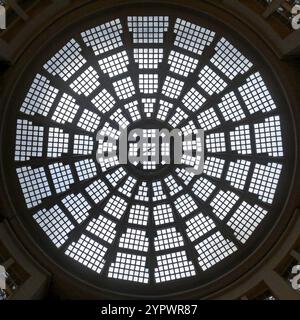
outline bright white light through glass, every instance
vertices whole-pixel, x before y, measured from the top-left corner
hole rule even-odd
[[[282,160],[285,155],[281,116],[262,73],[251,59],[223,36],[202,26],[182,19],[165,16],[129,16],[94,26],[71,39],[43,64],[40,72],[33,78],[22,103],[16,124],[15,156],[16,170],[26,205],[32,214],[34,222],[57,252],[90,272],[101,275],[111,280],[134,282],[144,286],[175,281],[184,278],[192,278],[237,255],[254,235],[256,230],[272,209],[283,168]],[[174,167],[163,166],[163,171],[150,161],[143,163],[143,167],[122,165],[116,157],[105,157],[116,146],[110,141],[118,141],[120,134],[119,130],[144,124],[151,123],[144,128],[146,133],[152,132],[151,124],[156,124],[161,127],[178,128],[186,135],[194,129],[203,129],[205,136],[205,151],[204,172],[199,176],[191,174],[184,166],[194,160],[186,157],[182,164]],[[143,152],[151,154],[157,147],[149,142]],[[128,151],[134,156],[139,150],[131,143]],[[168,155],[170,144],[161,145],[162,153]],[[174,42],[166,46],[167,37]],[[188,144],[184,148],[196,147]]]

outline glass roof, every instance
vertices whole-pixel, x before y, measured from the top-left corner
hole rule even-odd
[[[171,16],[127,16],[108,21],[83,31],[67,41],[49,60],[42,63],[27,89],[16,120],[15,161],[17,175],[27,209],[33,223],[35,232],[40,232],[42,248],[46,242],[51,252],[77,270],[82,278],[107,280],[107,288],[118,290],[115,280],[125,283],[134,283],[143,287],[156,286],[158,292],[162,283],[175,283],[182,280],[205,279],[207,272],[217,270],[222,274],[224,265],[247,247],[268,215],[276,214],[273,210],[279,183],[285,166],[285,152],[282,131],[281,112],[264,78],[264,73],[244,49],[238,48],[220,33],[178,17]],[[113,147],[104,139],[96,139],[99,132],[118,142],[119,138],[118,128],[141,126],[147,123],[157,123],[160,127],[178,128],[184,132],[194,129],[204,129],[204,167],[202,175],[194,175],[181,165],[161,165],[162,171],[150,162],[141,167],[120,163],[118,157],[104,157],[105,151]],[[148,135],[152,129],[145,125]],[[133,145],[130,152],[136,152]]]

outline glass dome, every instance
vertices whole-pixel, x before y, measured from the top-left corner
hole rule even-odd
[[[13,191],[21,195],[22,201],[15,204],[28,231],[44,252],[58,264],[81,279],[102,289],[129,294],[159,295],[194,289],[217,279],[235,268],[258,247],[277,219],[284,203],[287,190],[280,188],[291,177],[287,165],[290,156],[287,107],[279,86],[267,63],[247,42],[217,23],[185,13],[172,14],[144,15],[129,14],[100,19],[83,24],[62,35],[56,35],[58,41],[42,49],[32,60],[24,79],[18,87],[21,93],[14,118],[16,125],[14,157],[15,175],[18,184]],[[118,156],[108,157],[107,153],[112,147],[98,132],[119,144],[120,128],[142,128],[150,137],[145,156],[151,156],[151,130],[157,128],[180,129],[183,136],[196,129],[203,129],[204,168],[200,175],[191,173],[187,167],[196,160],[194,156],[183,158],[181,164],[143,163],[136,165],[120,163]],[[195,152],[200,145],[193,143],[188,147]]]

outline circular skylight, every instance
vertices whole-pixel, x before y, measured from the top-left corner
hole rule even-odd
[[[17,176],[27,210],[24,214],[39,245],[60,264],[83,279],[106,289],[128,293],[144,293],[159,294],[194,288],[217,278],[240,263],[258,244],[256,239],[262,239],[262,233],[271,228],[267,222],[275,220],[281,206],[282,196],[277,196],[286,163],[282,111],[278,104],[262,61],[252,54],[248,56],[246,48],[213,27],[202,26],[201,22],[170,15],[160,16],[127,16],[109,20],[73,35],[37,68],[28,85],[17,115],[14,158]],[[120,129],[141,128],[149,141],[144,150],[149,158],[156,146],[150,143],[153,129],[180,129],[183,136],[197,129],[205,131],[200,144],[191,143],[192,156],[182,158],[181,164],[160,162],[120,163],[119,156]],[[198,148],[202,149],[203,170],[200,175],[187,168],[197,160],[195,153]],[[116,156],[107,155],[114,147],[106,140],[107,136],[117,143]],[[135,153],[137,147],[128,145],[128,151]]]

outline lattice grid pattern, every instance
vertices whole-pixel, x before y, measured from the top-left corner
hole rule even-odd
[[[120,279],[123,280],[144,283],[148,283],[149,279],[149,271],[146,267],[146,257],[144,256],[137,255],[118,252],[116,257],[116,261],[110,265],[108,276],[110,278]]]
[[[164,33],[168,31],[169,21],[169,17],[165,16],[128,16],[128,25],[129,31],[133,33],[133,42],[138,44],[139,43],[163,43],[164,37]],[[143,26],[141,29],[141,25]]]
[[[79,263],[83,265],[97,273],[100,274],[105,263],[104,257],[108,248],[106,247],[83,234],[77,242],[74,242],[66,249],[65,254]]]
[[[43,152],[43,148],[44,128],[39,126],[34,126],[33,123],[25,119],[18,119],[17,122],[16,134],[15,159],[17,161],[23,161],[30,160],[31,157],[41,157]]]
[[[244,243],[249,239],[257,227],[267,214],[268,212],[257,205],[252,206],[244,201],[226,224],[233,229],[236,236],[238,240]]]
[[[84,71],[79,77],[70,84],[71,89],[73,89],[73,91],[79,95],[89,96],[94,90],[100,86],[100,84],[98,80],[99,77],[97,72],[92,68],[94,67],[90,67]]]
[[[109,75],[109,77],[114,77],[128,71],[127,66],[129,63],[129,59],[125,50],[121,52],[117,53],[105,58],[101,60],[99,60],[99,65],[101,69],[104,73]]]
[[[59,91],[59,90],[54,87],[50,85],[50,80],[43,76],[39,74],[37,74],[27,94],[21,107],[20,111],[33,116],[37,114],[47,117],[50,110]]]
[[[55,76],[58,75],[65,81],[66,81],[76,73],[86,62],[86,61],[81,54],[82,49],[76,41],[72,39],[45,64],[44,67],[49,73]]]
[[[237,249],[233,242],[223,237],[219,231],[214,234],[198,244],[195,247],[199,254],[199,259],[198,257],[199,264],[204,271],[210,268],[222,260],[234,253]]]
[[[72,123],[80,107],[76,104],[76,100],[71,96],[67,94],[64,93],[59,102],[53,114],[52,119],[58,123],[64,124],[68,122],[68,123]]]
[[[255,165],[254,171],[249,189],[249,192],[253,193],[258,195],[259,199],[267,203],[272,204],[275,194],[278,183],[282,170],[282,165],[277,163],[269,163],[268,165],[264,165],[258,164]]]
[[[76,221],[79,224],[83,222],[88,217],[89,213],[88,213],[91,208],[91,207],[87,201],[82,194],[78,193],[80,194],[71,194],[61,200],[63,204],[73,217]]]
[[[211,31],[207,29],[178,18],[175,25],[174,30],[176,34],[176,38],[174,44],[174,45],[200,55],[203,53],[204,49],[210,45],[214,38],[215,32]]]
[[[155,279],[157,283],[175,280],[178,279],[194,276],[196,275],[195,267],[187,258],[185,251],[180,251],[172,253],[164,255],[157,256],[157,268],[155,268]]]
[[[250,250],[248,240],[261,230],[266,230],[266,215],[272,216],[282,200],[277,194],[286,165],[287,150],[285,120],[280,114],[283,107],[268,79],[267,71],[260,68],[263,64],[250,59],[244,46],[238,49],[232,35],[229,42],[223,33],[177,17],[144,15],[111,19],[82,32],[81,37],[74,35],[41,65],[28,83],[16,117],[15,160],[19,187],[35,226],[54,249],[48,254],[69,259],[71,269],[84,271],[79,275],[93,277],[108,286],[109,281],[120,284],[120,290],[134,292],[141,287],[151,291],[154,284],[188,278],[187,285],[192,287],[193,277],[199,276],[200,282],[206,281],[205,271],[219,264],[212,272],[218,272],[237,259],[242,250]],[[157,153],[156,144],[150,139],[157,128],[180,129],[183,153],[179,163],[170,164],[165,160],[172,155],[174,141],[159,141],[159,164],[152,159]],[[141,127],[148,141],[139,149],[138,139],[127,147],[121,139],[123,131]],[[127,150],[129,156],[145,155],[144,161],[126,164],[119,157],[120,149]],[[204,162],[203,172],[196,174],[187,168],[199,166]],[[195,137],[196,130],[203,128],[202,138]],[[135,282],[132,286],[122,286],[122,281]],[[178,281],[179,287],[185,287],[185,281]],[[185,141],[188,136],[196,138],[192,141]],[[202,149],[204,154],[197,156]],[[159,287],[162,291],[170,289]]]
[[[211,61],[215,66],[231,80],[232,80],[239,74],[243,74],[247,72],[251,68],[253,64],[244,56],[230,43],[223,37],[218,43],[215,48],[216,52]]]
[[[93,50],[96,56],[112,50],[116,48],[121,47],[123,44],[121,37],[123,31],[121,23],[119,19],[116,19],[96,27],[90,29],[86,31],[81,33],[81,35],[85,43],[88,47],[92,47]]]
[[[52,180],[53,183],[57,193],[66,192],[69,188],[70,190],[70,185],[74,183],[74,179],[72,173],[70,165],[64,165],[61,163],[56,163],[49,165],[49,168]]]
[[[44,198],[51,196],[51,192],[45,171],[43,167],[41,167],[34,169],[30,167],[21,167],[17,169],[17,173],[19,181],[27,207],[30,208],[34,207],[40,204]]]
[[[34,214],[33,218],[50,239],[57,248],[61,247],[65,243],[68,238],[68,234],[74,229],[74,226],[58,205],[56,205],[48,210],[43,209]]]

